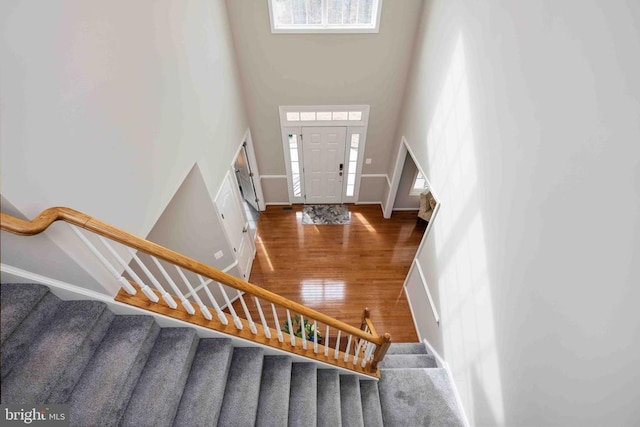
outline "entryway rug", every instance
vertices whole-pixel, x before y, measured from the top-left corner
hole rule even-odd
[[[347,205],[304,205],[302,212],[302,224],[307,225],[322,225],[333,224],[342,225],[349,224],[350,220],[350,214]]]

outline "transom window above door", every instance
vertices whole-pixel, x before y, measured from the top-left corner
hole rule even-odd
[[[379,29],[380,13],[383,0],[268,0],[272,33],[377,33]]]

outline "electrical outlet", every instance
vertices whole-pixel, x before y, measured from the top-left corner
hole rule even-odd
[[[367,158],[365,161],[365,164],[369,165],[372,164],[372,160],[371,158]]]
[[[214,255],[215,259],[217,260],[223,257],[224,254],[223,251],[219,250],[221,251],[217,251]]]

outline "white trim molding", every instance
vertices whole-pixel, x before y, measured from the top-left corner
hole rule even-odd
[[[348,172],[343,180],[342,197],[342,203],[354,203],[358,201],[366,142],[370,105],[317,105],[295,106],[279,106],[279,116],[286,172],[287,186],[290,204],[302,204],[306,202],[304,195],[305,191],[302,131],[303,127],[346,127],[345,155],[343,164],[347,166],[347,173],[350,158],[352,137],[356,134],[360,136],[357,145],[357,157],[356,170],[353,194],[348,197]],[[293,162],[298,164],[299,186],[294,187],[294,182],[292,168],[292,158],[294,154],[298,156]]]
[[[415,266],[418,272],[423,285],[426,291],[429,302],[431,307],[432,313],[436,322],[436,323],[440,324],[440,318],[434,302],[425,276],[418,259],[415,257],[414,262]]]

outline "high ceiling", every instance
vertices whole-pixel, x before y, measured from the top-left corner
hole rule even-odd
[[[252,134],[261,174],[283,175],[285,169],[278,114],[278,105],[322,105],[367,104],[371,106],[365,157],[373,159],[372,164],[364,166],[363,174],[386,174],[392,149],[395,144],[395,134],[411,58],[413,44],[423,0],[384,1],[382,8],[380,32],[376,34],[271,34],[267,0],[257,1],[227,0],[227,6]]]

